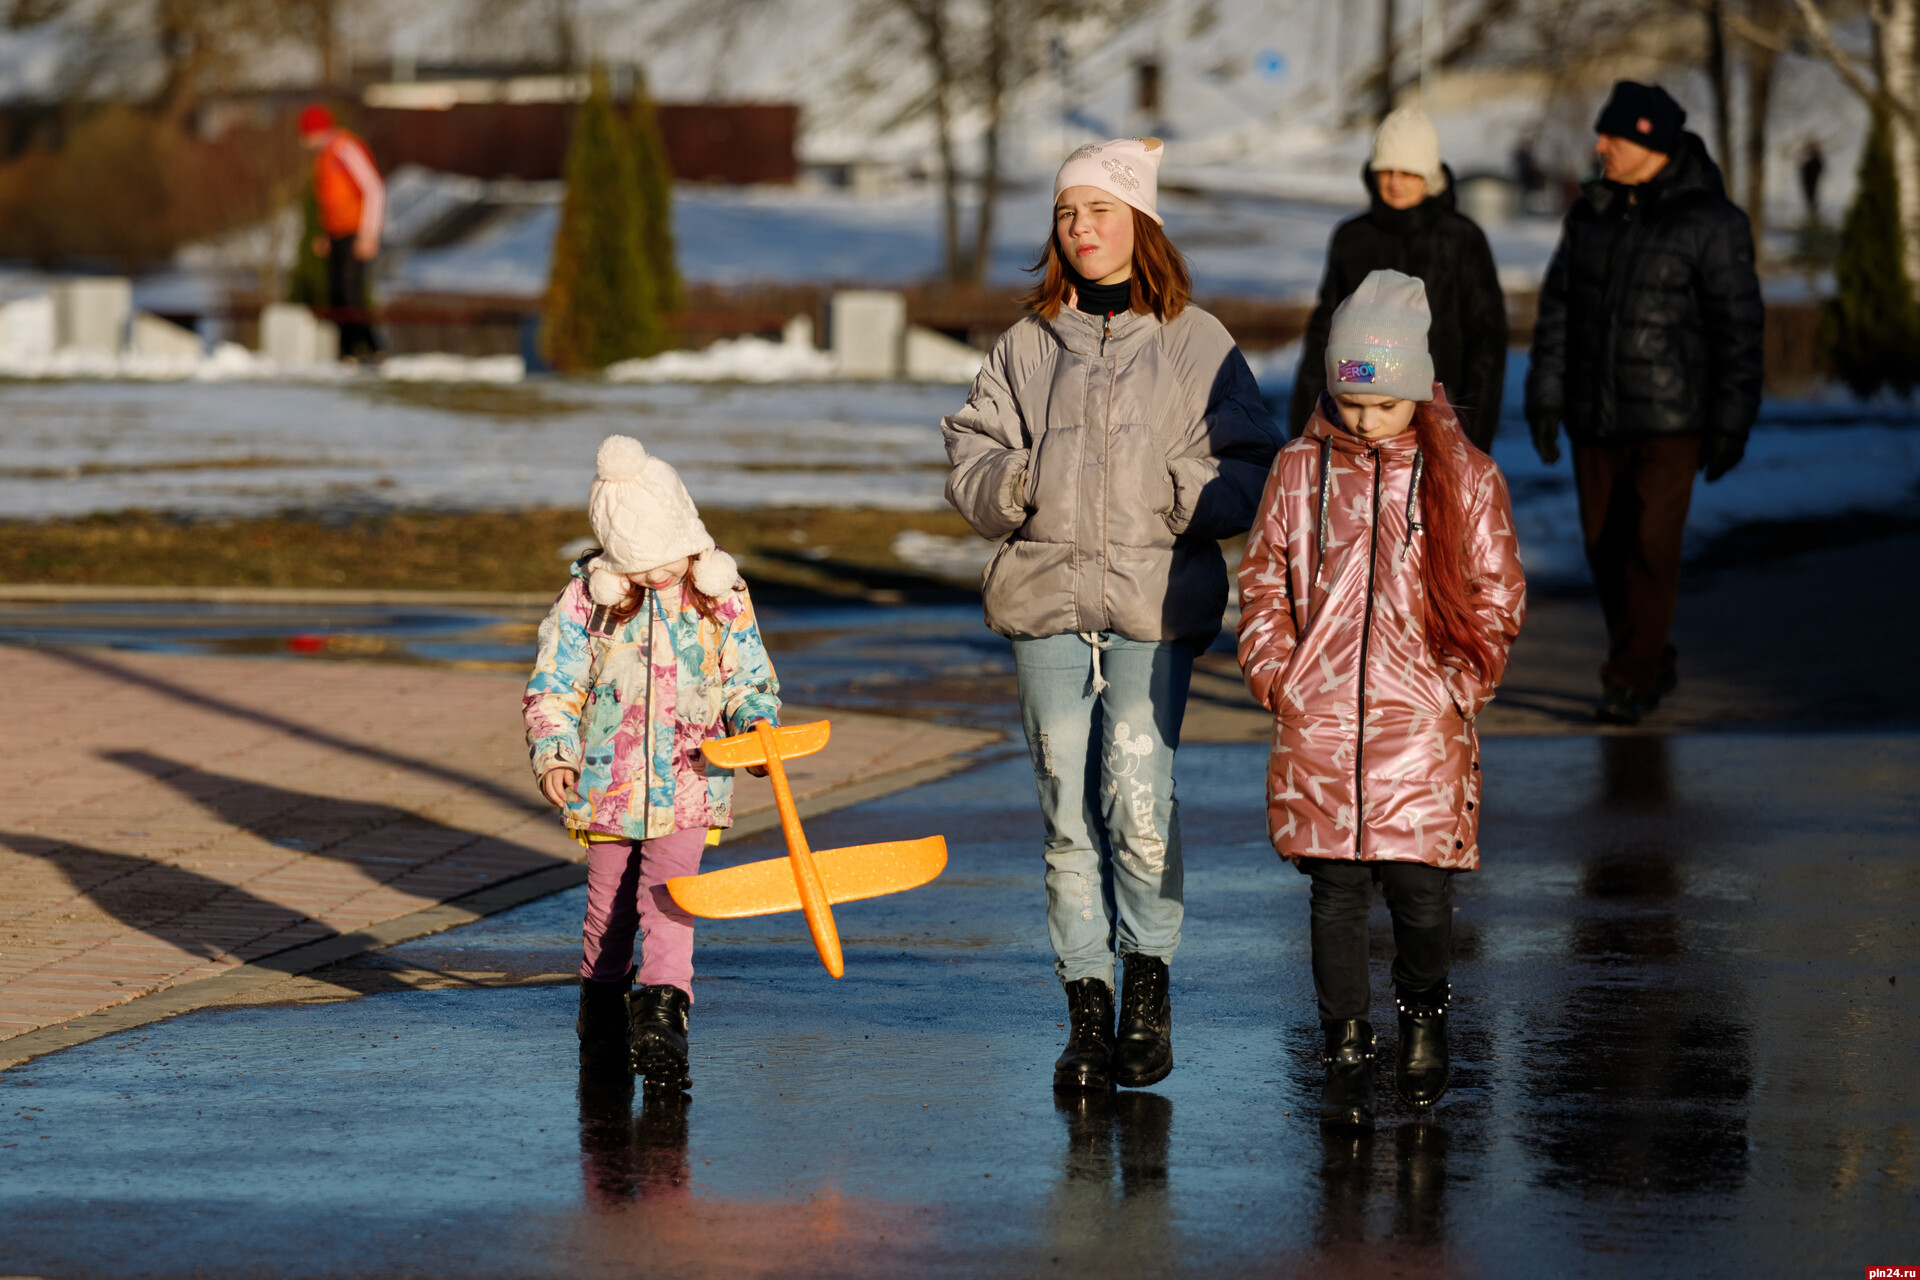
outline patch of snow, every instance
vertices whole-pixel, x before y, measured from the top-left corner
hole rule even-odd
[[[954,537],[932,534],[917,530],[904,530],[896,535],[891,545],[892,554],[902,562],[936,578],[972,585],[980,584],[986,565],[1000,544],[976,537]]]
[[[832,355],[813,346],[810,323],[803,330],[790,324],[782,341],[776,342],[752,336],[717,341],[705,349],[694,351],[670,351],[651,357],[618,362],[604,370],[606,380],[616,383],[717,382],[790,382],[826,379],[835,376],[836,366]]]
[[[522,382],[526,374],[524,359],[518,355],[504,355],[485,357],[468,357],[444,353],[389,356],[380,366],[380,377],[390,381],[411,382],[512,384]]]
[[[538,380],[521,384],[508,416],[419,404],[378,393],[379,380],[364,376],[252,385],[274,374],[243,349],[222,346],[188,376],[169,382],[108,381],[22,382],[0,386],[0,518],[45,518],[141,507],[195,515],[258,514],[287,509],[577,507],[584,501],[598,441],[616,430],[636,435],[681,472],[698,503],[719,507],[822,506],[941,510],[948,463],[937,423],[963,401],[961,388],[936,384],[821,381],[689,383]],[[1766,401],[1744,462],[1718,484],[1696,484],[1688,526],[1689,553],[1743,523],[1911,509],[1920,485],[1920,409],[1885,398],[1863,406],[1830,390],[1806,399]],[[1506,408],[1493,453],[1509,480],[1528,579],[1538,585],[1584,582],[1586,574],[1569,460],[1547,468],[1534,455],[1521,411],[1526,359],[1517,352],[1509,362]],[[973,581],[992,544],[917,534],[893,546],[901,561],[958,581]],[[1270,399],[1287,396],[1298,351],[1287,349],[1250,357]]]

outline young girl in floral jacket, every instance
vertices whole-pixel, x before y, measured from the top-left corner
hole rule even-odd
[[[1334,314],[1326,355],[1328,389],[1302,434],[1275,459],[1240,573],[1239,659],[1255,698],[1277,716],[1268,776],[1269,835],[1277,851],[1311,879],[1312,969],[1326,1044],[1321,1119],[1371,1127],[1373,1106],[1367,915],[1374,881],[1380,883],[1392,915],[1399,1017],[1397,1092],[1418,1108],[1437,1102],[1451,1077],[1445,1032],[1452,944],[1452,875],[1477,868],[1481,765],[1473,718],[1492,698],[1524,614],[1524,586],[1506,485],[1492,460],[1468,443],[1433,374],[1426,343],[1429,315],[1423,283],[1395,271],[1374,271]]]
[[[669,878],[697,873],[703,847],[731,822],[732,771],[706,764],[700,749],[709,740],[745,732],[760,719],[778,723],[778,688],[737,563],[714,545],[676,471],[628,436],[613,435],[601,444],[589,500],[589,517],[601,547],[574,563],[571,580],[539,629],[538,657],[523,700],[533,771],[546,798],[562,810],[567,829],[588,849],[589,884],[577,1027],[583,1065],[624,1054],[649,1086],[680,1090],[690,1087],[686,1022],[691,1001],[693,918],[675,904],[664,887]],[[640,990],[630,996],[636,931],[641,939]]]

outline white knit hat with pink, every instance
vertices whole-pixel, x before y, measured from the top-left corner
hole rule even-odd
[[[643,573],[686,557],[693,558],[689,576],[694,587],[709,597],[723,597],[735,588],[740,577],[735,559],[717,548],[680,477],[671,465],[649,454],[638,440],[617,433],[604,439],[596,456],[596,474],[589,493],[589,520],[603,551],[589,565],[589,591],[596,603],[617,607],[628,595],[627,575]]]
[[[1056,201],[1063,190],[1078,186],[1091,186],[1114,195],[1163,226],[1165,221],[1157,212],[1157,173],[1166,151],[1161,139],[1148,137],[1121,139],[1083,145],[1069,156],[1057,174],[1053,194]]]

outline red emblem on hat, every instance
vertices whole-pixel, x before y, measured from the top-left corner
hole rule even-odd
[[[1648,118],[1642,117],[1637,120],[1636,125],[1637,130],[1643,134],[1650,134],[1653,127],[1651,122]]]

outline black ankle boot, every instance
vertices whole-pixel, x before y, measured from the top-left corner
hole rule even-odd
[[[1397,992],[1399,1041],[1397,1055],[1396,1090],[1403,1100],[1418,1107],[1430,1107],[1445,1093],[1450,1080],[1450,1057],[1446,1036],[1447,1011],[1450,1000],[1450,986],[1444,983],[1423,992]]]
[[[1068,1004],[1070,1032],[1066,1048],[1055,1064],[1054,1089],[1067,1092],[1104,1092],[1109,1088],[1113,1042],[1114,1000],[1111,986],[1096,976],[1064,983]]]
[[[690,1086],[687,1028],[690,999],[685,992],[671,985],[649,985],[641,989],[631,1000],[631,1063],[633,1072],[644,1077],[648,1088],[686,1091]]]
[[[1126,956],[1117,1038],[1113,1058],[1113,1078],[1117,1084],[1128,1087],[1145,1087],[1163,1079],[1172,1071],[1171,1018],[1168,965],[1157,957],[1133,954]]]
[[[576,1022],[576,1032],[580,1042],[579,1061],[582,1066],[622,1062],[628,1050],[628,994],[631,984],[630,976],[605,983],[582,977],[580,981],[579,1010]]]
[[[1372,1076],[1374,1053],[1374,1036],[1370,1023],[1364,1019],[1324,1024],[1325,1048],[1322,1059],[1327,1071],[1320,1101],[1321,1123],[1372,1129],[1374,1118],[1374,1094]]]

